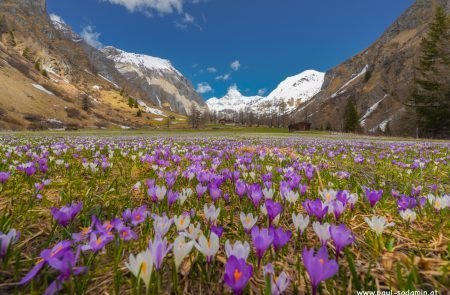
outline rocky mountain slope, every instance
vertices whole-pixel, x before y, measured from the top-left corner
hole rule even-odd
[[[272,112],[275,107],[277,111],[282,104],[281,111],[284,114],[289,114],[303,103],[307,102],[315,95],[319,92],[322,86],[324,77],[324,73],[312,70],[308,70],[294,76],[287,78],[282,82],[266,97],[260,96],[253,96],[249,97],[242,95],[236,87],[231,87],[226,95],[221,98],[212,98],[207,101],[208,106],[211,111],[219,113],[226,113],[250,110],[257,113],[267,113]]]
[[[162,103],[154,104],[153,93],[128,80],[116,67],[115,62],[107,57],[103,52],[90,46],[67,25],[59,19],[51,19],[46,10],[45,0],[1,0],[0,5],[0,129],[7,130],[61,128],[72,126],[79,128],[97,127],[116,128],[144,127],[164,124],[169,117],[174,124],[184,124],[187,119],[176,111],[184,112],[177,103],[171,104],[165,95],[160,96]],[[165,86],[175,93],[178,87],[168,81]],[[157,85],[154,91],[166,92]],[[134,102],[132,107],[128,106],[130,99]]]
[[[411,83],[414,78],[414,65],[419,55],[420,43],[426,32],[437,5],[443,5],[450,12],[450,0],[418,0],[397,19],[373,45],[326,73],[322,89],[310,102],[302,104],[297,110],[294,116],[297,120],[302,120],[306,111],[308,113],[314,128],[324,127],[329,124],[334,130],[341,131],[343,127],[343,119],[344,109],[348,100],[353,100],[361,117],[360,122],[366,132],[384,131],[388,124],[391,131],[397,134],[407,134],[408,130],[406,125],[408,114],[404,106],[405,99],[409,96]]]
[[[198,108],[205,108],[205,102],[194,89],[191,82],[184,77],[180,72],[173,67],[170,61],[150,56],[131,53],[112,47],[106,47],[101,50],[108,58],[114,62],[116,68],[127,80],[131,84],[142,91],[149,99],[152,103],[162,108],[165,107],[179,113],[186,114],[189,112],[192,103],[196,104]]]

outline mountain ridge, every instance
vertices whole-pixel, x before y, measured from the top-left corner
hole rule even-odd
[[[427,28],[435,9],[439,5],[444,6],[449,13],[450,9],[450,0],[418,0],[403,13],[387,28],[383,34],[366,49],[326,72],[323,86],[321,90],[309,103],[300,105],[293,115],[294,120],[301,120],[307,112],[313,127],[317,129],[328,126],[337,131],[343,131],[343,122],[345,106],[350,99],[355,103],[364,130],[369,133],[380,131],[386,131],[387,125],[392,133],[398,135],[413,135],[414,131],[407,128],[409,118],[405,108],[405,100],[410,94],[411,84],[414,79],[414,65],[420,52],[420,42],[427,32]]]
[[[285,110],[280,112],[284,114],[288,114],[295,110],[298,105],[309,101],[313,96],[319,92],[322,86],[324,77],[324,73],[313,70],[307,70],[293,76],[288,77],[278,84],[278,86],[266,96],[245,96],[240,93],[236,87],[230,87],[227,94],[221,98],[213,97],[206,101],[211,111],[220,113],[223,112],[238,112],[246,110],[254,112],[260,112],[264,114],[273,111],[273,108],[278,108],[280,104],[285,104]]]

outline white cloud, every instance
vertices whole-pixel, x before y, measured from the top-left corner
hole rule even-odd
[[[263,89],[259,89],[257,93],[257,95],[262,96],[267,92],[267,89],[265,88],[261,88]]]
[[[221,75],[216,77],[215,79],[218,80],[226,81],[231,80],[231,73],[226,73],[228,74]]]
[[[238,60],[236,60],[232,62],[230,66],[231,69],[235,71],[238,71],[241,66],[240,61]]]
[[[207,71],[211,73],[216,73],[217,71],[218,70],[214,67],[209,67],[208,66]]]
[[[139,11],[143,12],[150,13],[154,11],[163,14],[169,14],[175,12],[181,13],[183,11],[183,7],[185,0],[102,0],[104,1],[124,6],[131,12]]]
[[[185,13],[182,21],[185,23],[193,23],[195,22],[195,18],[191,15],[187,13]]]
[[[123,6],[131,12],[135,12],[137,11],[145,13],[147,15],[151,16],[154,11],[160,14],[170,14],[176,12],[181,14],[183,12],[183,8],[186,3],[199,4],[208,0],[102,0],[102,1]]]
[[[190,27],[188,26],[193,26],[200,30],[204,29],[199,25],[196,23],[195,18],[195,17],[188,13],[184,13],[181,20],[175,21],[174,22],[175,26],[180,29],[185,30],[186,30]]]
[[[212,87],[207,83],[205,82],[201,82],[203,83],[199,83],[198,82],[196,91],[201,94],[207,93],[213,91]]]
[[[104,47],[103,46],[103,45],[99,40],[101,34],[97,32],[95,32],[93,27],[89,25],[89,26],[84,27],[81,33],[80,34],[81,36],[86,42],[87,43],[93,47],[98,48]]]

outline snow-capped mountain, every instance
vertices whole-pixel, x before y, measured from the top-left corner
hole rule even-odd
[[[143,72],[144,71],[150,70],[162,73],[165,72],[172,72],[178,75],[183,76],[180,72],[174,68],[169,60],[163,59],[156,57],[140,54],[133,53],[129,53],[111,46],[107,46],[102,49],[103,52],[107,53],[107,56],[116,63],[118,70],[126,71],[128,67],[132,67],[139,74],[144,75]]]
[[[229,88],[227,93],[224,97],[220,98],[213,97],[206,101],[211,112],[212,111],[220,112],[224,112],[237,111],[235,112],[243,111],[248,108],[255,110],[257,105],[263,98],[262,96],[250,96],[252,97],[245,96],[239,91],[236,85],[234,85]]]
[[[125,77],[127,81],[140,89],[146,98],[159,107],[166,107],[176,112],[183,114],[188,114],[192,103],[196,104],[198,108],[204,109],[207,105],[195,90],[191,82],[187,79],[176,69],[172,65],[170,61],[156,57],[146,55],[131,53],[109,46],[100,49],[109,59],[114,62],[116,69]]]
[[[52,23],[55,29],[59,31],[60,33],[64,34],[67,38],[71,39],[75,42],[80,42],[83,40],[79,35],[74,32],[73,31],[71,27],[60,17],[59,16],[54,14],[50,14],[49,16]]]
[[[283,113],[289,113],[295,110],[301,104],[306,102],[316,95],[320,90],[323,84],[325,74],[314,70],[307,70],[297,75],[287,78],[282,82],[266,97],[258,96],[252,96],[248,97],[241,94],[236,86],[232,86],[224,97],[220,98],[213,97],[207,101],[210,111],[217,112],[237,112],[248,109],[257,112],[269,112],[274,107],[280,110],[280,105],[283,105],[282,110]]]

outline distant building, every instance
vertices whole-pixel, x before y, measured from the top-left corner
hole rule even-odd
[[[308,131],[312,130],[311,129],[311,123],[305,122],[297,122],[299,123],[295,123],[288,126],[289,130],[289,132]]]
[[[219,120],[219,124],[225,125],[236,124],[236,122],[234,120],[222,118],[222,119]]]

